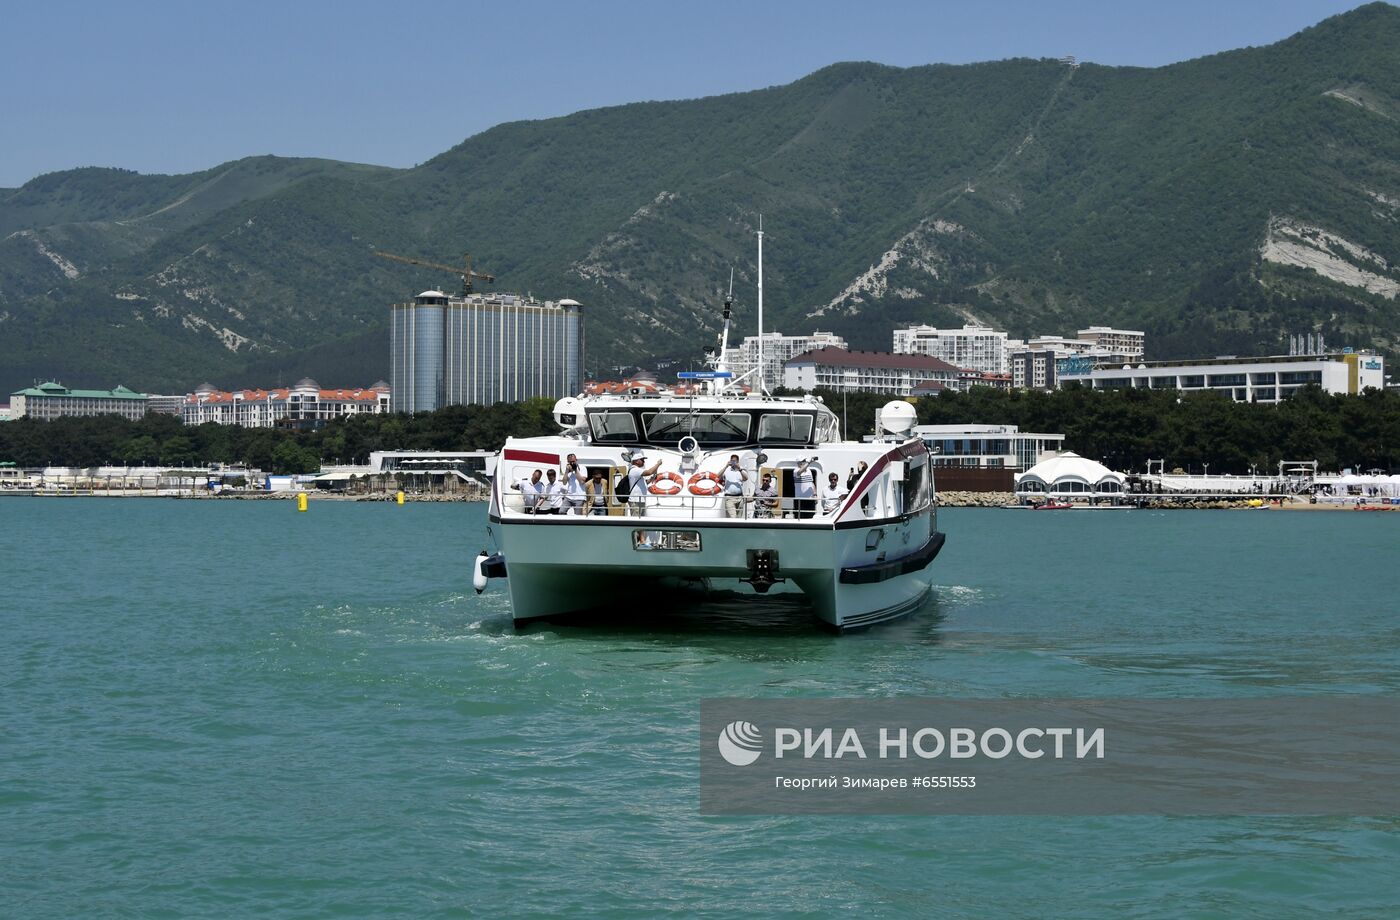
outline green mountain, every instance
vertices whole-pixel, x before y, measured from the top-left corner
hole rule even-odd
[[[365,383],[388,374],[387,304],[454,278],[374,258],[376,248],[453,263],[466,251],[505,288],[585,303],[590,369],[691,360],[716,329],[719,294],[734,267],[741,332],[753,330],[754,231],[764,215],[765,303],[770,329],[834,329],[861,347],[887,348],[895,323],[987,321],[1019,335],[1068,332],[1092,322],[1148,329],[1153,357],[1278,351],[1289,332],[1322,331],[1331,343],[1400,348],[1400,8],[1378,2],[1330,19],[1281,42],[1148,70],[1032,60],[901,69],[869,64],[837,64],[787,86],[698,100],[627,105],[493,128],[411,170],[259,156],[189,176],[146,176],[104,168],[55,173],[0,193],[0,390],[55,376],[66,382],[184,392],[206,378],[224,385],[277,383],[310,374],[329,384]]]

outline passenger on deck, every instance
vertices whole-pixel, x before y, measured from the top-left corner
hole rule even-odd
[[[649,481],[658,470],[661,463],[660,458],[649,468],[644,468],[645,458],[644,453],[638,452],[632,458],[631,465],[627,472],[628,478],[628,514],[635,516],[644,516],[646,512],[646,501]]]
[[[565,510],[566,496],[566,486],[558,477],[557,472],[552,468],[547,471],[548,482],[545,487],[545,499],[537,512],[543,514],[563,514]]]
[[[582,515],[586,497],[585,485],[587,480],[587,468],[578,463],[575,453],[571,453],[567,456],[564,468],[566,490],[567,514]]]
[[[828,483],[822,488],[821,497],[823,514],[831,514],[839,510],[842,502],[849,493],[849,489],[841,486],[837,472],[833,472],[828,475]]]
[[[744,490],[743,483],[747,481],[747,473],[740,467],[738,454],[733,454],[721,475],[723,485],[725,513],[728,518],[744,518]]]
[[[523,510],[527,513],[535,513],[543,490],[540,483],[542,471],[536,468],[529,478],[523,478],[512,484],[512,488],[521,492],[523,499]]]
[[[754,490],[754,504],[755,518],[772,518],[777,505],[777,486],[770,473],[764,473],[760,485]]]
[[[607,505],[608,487],[601,468],[595,468],[585,488],[588,499],[590,512],[593,515],[606,515],[608,511]]]
[[[809,458],[799,462],[794,473],[794,509],[796,518],[811,518],[815,510],[815,471],[810,468],[816,458]]]

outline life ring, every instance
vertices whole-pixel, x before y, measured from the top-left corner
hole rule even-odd
[[[677,474],[673,472],[662,472],[657,475],[648,490],[651,494],[660,495],[674,495],[683,490],[684,480]],[[662,483],[670,483],[673,487],[663,488]]]
[[[689,481],[689,489],[692,494],[703,496],[712,496],[717,494],[723,489],[720,477],[712,472],[701,472],[693,475]],[[704,483],[709,483],[708,487]]]

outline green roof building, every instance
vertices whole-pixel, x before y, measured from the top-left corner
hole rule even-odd
[[[115,414],[134,420],[144,417],[147,410],[148,396],[119,385],[113,390],[70,389],[57,382],[51,381],[12,393],[10,402],[11,419],[27,417],[42,420],[50,420],[67,416],[88,416]]]

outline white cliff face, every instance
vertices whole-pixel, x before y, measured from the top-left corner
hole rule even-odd
[[[903,262],[921,274],[937,280],[945,260],[938,244],[938,236],[965,236],[976,237],[959,224],[935,218],[925,218],[913,229],[895,241],[876,263],[858,276],[828,303],[812,311],[807,315],[814,317],[830,313],[843,313],[855,314],[868,299],[881,299],[890,291],[889,274]],[[905,286],[893,291],[894,296],[904,299],[914,299],[923,295],[915,288]]]
[[[1330,280],[1394,300],[1400,292],[1400,282],[1393,267],[1381,256],[1326,230],[1284,217],[1273,217],[1269,222],[1260,252],[1263,261],[1309,269]]]
[[[39,254],[45,257],[57,267],[65,277],[71,280],[79,277],[80,273],[77,267],[71,262],[58,253],[48,248],[36,233],[30,230],[21,230],[12,235],[31,240]]]

